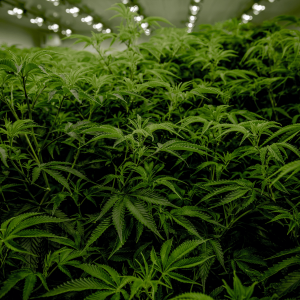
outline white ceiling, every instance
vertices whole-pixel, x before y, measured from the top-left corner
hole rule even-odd
[[[241,14],[255,2],[252,0],[201,0],[201,7],[196,24],[211,24],[232,18],[241,16]],[[177,27],[185,27],[189,13],[190,0],[138,0],[139,6],[143,9],[145,16],[159,16],[165,18]],[[54,23],[56,19],[53,17],[53,13],[58,15],[62,24],[73,29],[73,33],[89,34],[93,27],[79,21],[81,16],[75,18],[65,12],[66,6],[60,5],[56,7],[51,3],[44,0],[25,0],[26,7],[40,4],[48,17],[52,17]],[[257,16],[254,15],[253,22],[258,24],[265,20],[271,19],[279,15],[285,14],[294,15],[300,17],[300,0],[277,0],[273,3],[270,3],[266,0],[259,2],[267,8]],[[116,12],[107,10],[112,5],[122,1],[110,0],[82,0],[82,4],[85,4],[94,10],[94,12],[100,16],[105,24],[110,28],[114,30],[115,26],[119,25],[120,18],[110,19]],[[39,30],[46,30],[48,26],[44,25],[41,28],[36,25],[29,22],[29,18],[25,17],[19,20],[15,17],[7,14],[7,10],[13,8],[5,3],[0,8],[0,20],[16,24],[23,27]]]

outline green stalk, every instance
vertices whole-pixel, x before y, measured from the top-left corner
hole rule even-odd
[[[35,157],[38,164],[44,163],[43,162],[42,157],[40,153],[40,148],[36,139],[33,128],[31,128],[32,134],[33,134],[33,138],[37,151],[38,151],[39,159],[38,159],[36,154],[33,148],[27,135],[25,135],[27,141]],[[26,84],[25,77],[22,77],[23,87],[27,105],[29,116],[29,117],[32,121],[32,114],[31,110],[27,93],[26,88]],[[45,172],[46,171],[42,171],[42,174],[48,189],[50,190],[50,187],[47,176]]]
[[[101,51],[94,47],[95,49],[98,53],[104,62],[111,74],[113,75],[113,73],[111,69],[110,68],[110,67],[104,58],[101,53]]]
[[[53,127],[54,127],[60,111],[63,103],[65,99],[65,96],[63,96],[62,100],[60,102],[59,108],[56,115],[54,122],[53,122],[51,127],[47,134],[47,135],[43,142],[41,146],[41,149],[43,149],[44,145],[47,140],[49,136],[52,131]]]
[[[47,86],[44,86],[36,97],[32,103],[31,108],[32,109],[33,109],[39,97],[44,90]]]
[[[9,212],[10,210],[6,202],[6,200],[4,196],[3,192],[1,189],[1,194],[3,198],[5,204],[8,210]]]

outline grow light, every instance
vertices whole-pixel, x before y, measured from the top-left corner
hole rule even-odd
[[[54,6],[58,6],[59,4],[59,0],[47,0],[48,2],[52,2]]]
[[[103,27],[103,24],[101,23],[96,23],[98,24],[94,24],[93,27],[95,29],[99,31],[101,31]]]
[[[92,16],[88,16],[84,18],[81,18],[81,21],[88,24],[89,25],[91,25],[93,20],[93,17]]]
[[[141,15],[139,16],[135,16],[134,19],[136,22],[139,22],[143,20],[144,18],[145,17]]]
[[[192,15],[195,15],[199,12],[200,8],[199,6],[193,5],[194,6],[190,6],[190,10]]]
[[[143,29],[147,29],[149,25],[146,21],[145,23],[142,23],[141,26]]]
[[[21,19],[22,18],[23,10],[18,8],[14,8],[13,10],[8,10],[8,14],[10,15],[14,15],[19,19]]]
[[[39,27],[42,26],[44,21],[43,18],[37,17],[34,19],[30,19],[30,22],[34,24],[37,24]]]
[[[50,30],[54,30],[52,31],[57,32],[59,29],[59,25],[57,24],[52,24],[54,25],[49,25],[48,28]]]
[[[191,16],[190,15],[189,20],[190,23],[194,23],[196,21],[197,17],[195,16]]]
[[[242,21],[243,23],[247,23],[249,21],[253,19],[253,16],[245,14],[243,14],[242,17]]]
[[[137,12],[139,9],[140,8],[136,5],[135,5],[131,7],[130,6],[130,11],[133,12]]]
[[[63,30],[62,33],[63,35],[70,36],[72,34],[72,30],[70,29],[65,29],[67,30]]]
[[[256,2],[252,7],[253,9],[253,13],[256,15],[258,15],[261,11],[265,10],[265,6],[257,4]]]
[[[108,29],[102,30],[102,33],[111,33],[111,29],[107,28]]]
[[[77,17],[80,10],[80,9],[76,7],[72,7],[74,8],[66,9],[66,13],[72,14],[74,17]]]

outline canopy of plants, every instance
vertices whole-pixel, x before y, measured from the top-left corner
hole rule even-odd
[[[87,300],[152,299],[244,300],[251,299],[300,299],[299,189],[300,161],[299,141],[300,127],[298,120],[300,113],[300,32],[286,27],[300,20],[283,16],[257,27],[231,20],[215,25],[202,25],[197,32],[189,34],[184,30],[171,27],[158,29],[147,43],[137,44],[141,29],[134,19],[135,14],[121,4],[111,7],[122,20],[117,34],[94,34],[90,37],[75,35],[68,37],[95,49],[95,53],[65,49],[19,49],[2,45],[0,55],[0,256],[0,299],[83,299]],[[107,39],[127,44],[127,49],[121,52],[101,48],[101,43]],[[155,27],[168,20],[149,16],[145,21]]]

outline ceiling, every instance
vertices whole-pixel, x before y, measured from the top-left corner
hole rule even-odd
[[[254,4],[253,0],[202,0],[200,4],[201,9],[197,16],[196,25],[224,21],[231,18],[238,17]],[[186,27],[187,20],[189,15],[189,7],[193,1],[190,0],[139,0],[138,4],[142,10],[145,16],[157,16],[165,18],[177,27]],[[35,7],[36,11],[44,12],[46,17],[52,20],[51,22],[60,24],[65,28],[71,28],[73,33],[88,34],[93,30],[92,26],[81,22],[81,16],[74,17],[66,13],[66,8],[71,7],[63,5],[55,6],[52,3],[45,0],[25,0],[25,8]],[[259,3],[265,5],[266,9],[257,16],[254,16],[252,22],[259,24],[261,22],[283,14],[294,15],[300,17],[300,0],[276,0],[272,4],[266,0],[263,0]],[[112,5],[122,1],[110,0],[82,0],[82,4],[84,4],[91,8],[95,13],[101,17],[103,23],[109,28],[116,31],[116,26],[119,25],[120,19],[116,18],[111,20],[110,19],[116,12],[108,10]],[[0,7],[0,20],[7,22],[16,24],[24,28],[30,28],[42,31],[47,31],[48,24],[39,27],[35,24],[31,24],[29,20],[32,16],[19,19],[15,16],[8,15],[7,10],[13,8],[12,6],[2,2],[2,7]],[[38,6],[42,8],[37,9]]]

